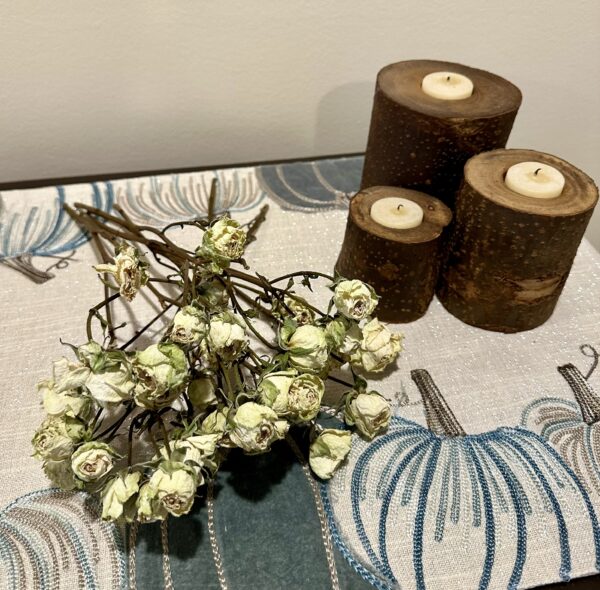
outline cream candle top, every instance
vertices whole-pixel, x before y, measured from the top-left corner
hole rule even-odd
[[[424,93],[434,98],[445,100],[460,100],[470,97],[473,93],[473,83],[470,78],[461,74],[450,72],[441,71],[429,74],[424,77],[422,81],[422,89]]]
[[[531,197],[543,199],[549,199],[558,197],[562,193],[565,182],[565,178],[559,170],[549,165],[538,162],[528,161],[513,165],[508,170],[505,177],[505,183],[508,188],[521,195]]]
[[[409,229],[417,227],[422,223],[424,212],[420,205],[406,198],[394,197],[386,197],[376,201],[371,207],[370,214],[374,221],[383,226],[394,229]]]

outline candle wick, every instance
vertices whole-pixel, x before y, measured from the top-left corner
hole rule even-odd
[[[450,81],[450,78],[452,77],[448,76],[447,76],[446,80],[449,81]]]
[[[539,168],[534,171],[534,175],[537,176],[537,175],[542,169],[543,168]]]
[[[397,210],[401,210],[399,209],[405,206],[403,204],[399,204],[397,207]]]

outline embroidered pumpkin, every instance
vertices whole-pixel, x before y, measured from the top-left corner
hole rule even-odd
[[[334,538],[344,554],[375,587],[384,588],[514,588],[539,583],[539,572],[554,571],[557,578],[569,579],[573,555],[586,556],[588,570],[600,566],[600,532],[596,515],[587,493],[572,471],[546,442],[534,433],[518,428],[502,428],[480,434],[466,434],[426,370],[415,370],[411,375],[423,396],[428,428],[401,418],[394,418],[388,432],[371,443],[356,440],[346,467],[323,490]]]
[[[588,489],[600,495],[600,399],[581,372],[572,363],[557,368],[570,387],[574,395],[575,401],[554,397],[542,398],[531,403],[523,412],[522,423],[525,427],[537,432],[555,448]]]

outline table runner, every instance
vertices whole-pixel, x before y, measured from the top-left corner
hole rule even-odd
[[[83,343],[86,311],[103,297],[92,267],[97,258],[88,240],[61,210],[62,203],[84,201],[108,211],[118,202],[134,220],[157,226],[206,213],[211,179],[218,179],[217,211],[228,210],[243,222],[251,219],[265,202],[271,207],[258,239],[248,247],[247,259],[259,273],[276,276],[298,269],[332,270],[342,241],[349,198],[359,186],[362,158],[334,159],[3,192],[0,196],[1,361],[3,410],[0,419],[0,588],[189,588],[381,588],[525,588],[597,572],[600,559],[600,443],[595,421],[600,415],[600,402],[593,390],[599,385],[600,256],[584,241],[556,311],[547,324],[529,332],[509,335],[487,332],[464,325],[434,300],[424,319],[397,328],[405,334],[405,348],[395,368],[370,382],[393,401],[395,417],[387,434],[370,443],[356,437],[349,460],[331,482],[314,488],[293,451],[281,442],[271,455],[250,458],[234,454],[218,477],[212,498],[201,503],[191,516],[128,530],[98,521],[98,504],[84,494],[51,489],[38,463],[31,458],[30,439],[43,414],[35,384],[49,375],[52,360],[69,353],[59,342]],[[149,312],[149,303],[140,300],[135,307],[136,319],[124,307],[119,312],[132,323]],[[326,301],[327,292],[316,292],[317,300]]]

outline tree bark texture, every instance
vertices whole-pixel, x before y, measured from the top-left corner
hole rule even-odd
[[[424,60],[413,60],[388,65],[378,73],[371,122],[361,184],[361,188],[379,185],[395,186],[415,189],[436,197],[452,208],[461,182],[466,161],[475,154],[505,146],[521,102],[521,92],[516,86],[501,77],[485,71],[453,63]],[[443,100],[431,97],[421,90],[422,77],[437,71],[450,71],[468,76],[474,84],[473,96],[460,100]]]
[[[466,323],[485,329],[508,333],[532,329],[544,323],[552,314],[569,274],[574,258],[598,199],[598,189],[588,176],[567,162],[551,155],[530,150],[515,149],[492,151],[475,156],[465,165],[465,179],[457,197],[455,217],[451,230],[437,294],[447,310]],[[505,173],[512,165],[526,161],[536,161],[555,167],[566,177],[562,195],[551,199],[542,199],[523,196],[509,189],[504,182]]]

